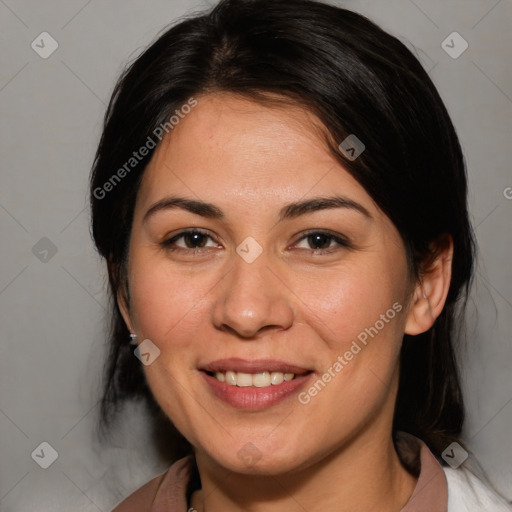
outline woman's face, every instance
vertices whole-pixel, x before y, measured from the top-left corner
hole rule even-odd
[[[129,250],[129,308],[122,307],[129,328],[142,340],[149,339],[161,352],[146,342],[148,365],[143,367],[154,396],[175,425],[201,453],[232,471],[278,473],[304,467],[348,445],[354,438],[379,432],[389,434],[397,386],[398,358],[408,310],[407,299],[411,290],[403,242],[389,219],[378,209],[363,187],[339,164],[321,141],[314,116],[296,107],[269,107],[225,94],[199,96],[197,106],[179,122],[159,146],[147,168],[137,198]],[[178,197],[190,201],[193,208],[170,203]],[[355,134],[364,141],[365,134]]]

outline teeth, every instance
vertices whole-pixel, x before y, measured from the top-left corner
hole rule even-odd
[[[266,372],[259,373],[252,376],[252,382],[253,386],[258,387],[266,387],[270,385],[271,385],[271,378],[270,373],[266,371]]]
[[[247,387],[252,386],[253,382],[253,378],[251,374],[239,372],[236,375],[236,385],[240,387]]]
[[[225,382],[229,385],[236,385],[237,382],[236,373],[232,371],[227,371],[225,375]]]
[[[284,374],[280,372],[273,372],[271,375],[271,383],[272,385],[276,385],[281,384],[284,380]]]
[[[227,371],[225,372],[216,372],[215,377],[220,381],[232,386],[245,387],[267,387],[273,385],[278,385],[283,383],[283,381],[289,381],[295,379],[295,374],[293,373],[272,372],[266,371],[255,374],[244,373],[242,372]]]

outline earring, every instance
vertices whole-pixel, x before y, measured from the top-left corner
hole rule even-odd
[[[135,345],[137,345],[137,334],[133,333],[130,333],[130,344]]]

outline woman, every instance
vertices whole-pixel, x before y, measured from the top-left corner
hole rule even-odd
[[[160,36],[127,70],[117,84],[108,111],[91,178],[92,230],[97,248],[107,261],[113,305],[113,329],[103,411],[106,422],[114,405],[127,398],[143,397],[166,416],[177,430],[168,441],[176,446],[176,460],[168,471],[146,484],[116,507],[115,511],[322,510],[353,511],[498,511],[511,509],[499,496],[461,466],[466,453],[458,441],[465,415],[454,352],[457,305],[467,294],[473,267],[474,242],[467,211],[465,167],[457,136],[439,94],[415,57],[398,41],[365,18],[350,11],[307,0],[223,0],[209,13],[184,20]]]

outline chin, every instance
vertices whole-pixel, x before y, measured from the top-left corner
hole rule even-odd
[[[241,474],[254,475],[277,475],[296,471],[311,464],[311,458],[305,453],[304,446],[284,446],[280,439],[278,443],[268,439],[259,442],[243,441],[234,442],[230,439],[222,443],[216,443],[212,448],[200,449],[204,454],[216,464],[230,471]],[[279,443],[281,449],[276,448]]]

